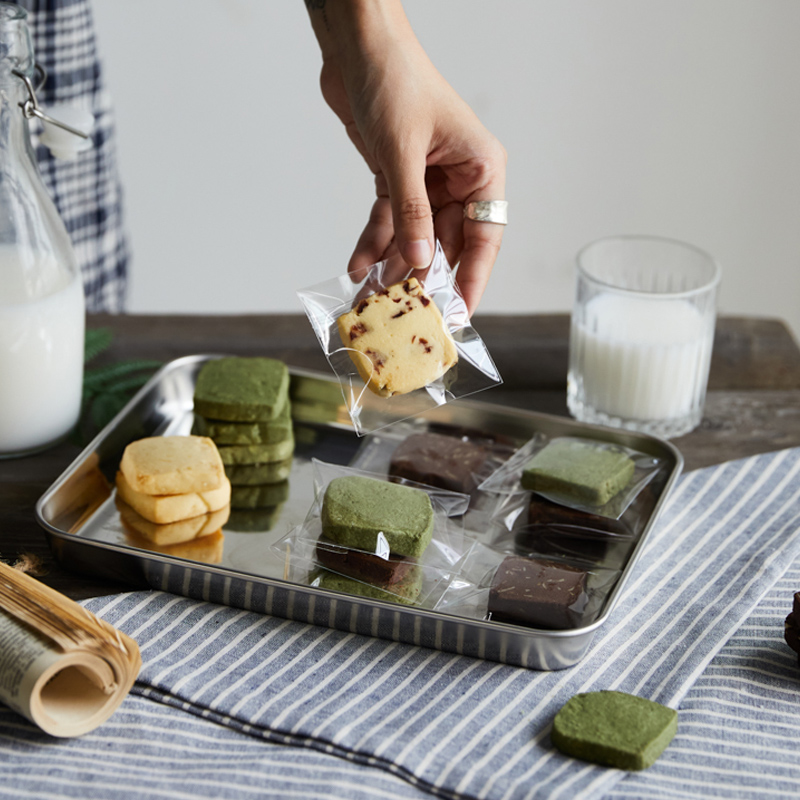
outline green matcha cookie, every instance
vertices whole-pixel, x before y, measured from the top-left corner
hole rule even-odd
[[[625,453],[597,444],[563,438],[553,440],[535,455],[524,468],[521,478],[521,487],[535,492],[553,494],[592,506],[602,506],[628,485],[634,473],[634,463]]]
[[[614,691],[600,691],[574,695],[555,716],[551,736],[553,744],[563,753],[586,761],[627,770],[640,770],[651,766],[671,741],[677,730],[677,711],[643,698]]]
[[[273,506],[277,505],[286,501],[289,495],[289,482],[285,480],[277,483],[258,485],[243,485],[232,486],[230,504],[232,509],[250,509]]]
[[[246,509],[232,509],[225,529],[234,532],[248,533],[257,532],[265,532],[271,530],[279,518],[283,506],[280,504],[269,507]]]
[[[223,465],[250,464],[260,464],[286,460],[293,454],[295,445],[294,438],[291,434],[281,442],[270,444],[233,445],[219,445],[218,449]]]
[[[431,541],[434,523],[434,515],[430,499],[426,493],[415,488],[359,476],[344,476],[333,479],[329,484],[324,495],[321,516],[323,534],[338,544],[375,553],[379,533],[383,534],[392,554],[419,557]]]
[[[233,486],[255,486],[282,482],[288,478],[291,472],[293,460],[290,458],[285,461],[281,461],[259,464],[224,465],[225,473]]]
[[[419,597],[422,587],[423,571],[416,565],[406,576],[398,582],[391,585],[391,592],[379,586],[358,581],[340,574],[321,569],[314,572],[310,577],[309,583],[322,588],[365,597],[410,605],[414,605]]]
[[[344,401],[341,387],[338,381],[330,381],[302,376],[293,376],[290,388],[290,393],[292,400],[319,402],[331,405],[342,405]]]
[[[287,401],[289,382],[289,373],[285,364],[275,359],[258,357],[254,358],[228,357],[208,361],[199,371],[194,392],[194,408],[196,413],[210,419],[241,422],[268,421],[276,419]]]
[[[291,402],[286,401],[278,415],[274,420],[267,422],[259,422],[241,423],[209,419],[196,414],[193,429],[193,433],[211,438],[218,445],[272,444],[284,441],[292,432]]]
[[[337,406],[318,402],[298,401],[292,400],[292,415],[295,422],[300,422],[321,424],[340,421],[347,417],[342,405]]]

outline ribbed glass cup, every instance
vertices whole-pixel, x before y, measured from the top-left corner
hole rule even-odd
[[[599,240],[582,249],[577,256],[577,285],[571,324],[567,402],[571,414],[579,420],[652,434],[666,439],[683,435],[699,425],[703,414],[715,325],[717,292],[721,275],[720,267],[710,255],[693,246],[679,241],[649,236],[621,236]]]

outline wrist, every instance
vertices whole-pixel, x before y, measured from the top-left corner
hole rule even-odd
[[[416,41],[412,30],[399,0],[305,0],[310,20],[324,59],[336,61],[346,68],[385,51],[398,42],[410,38]]]

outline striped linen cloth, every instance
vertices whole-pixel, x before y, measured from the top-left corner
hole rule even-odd
[[[240,800],[255,798],[355,800],[430,800],[431,795],[388,770],[367,769],[347,760],[307,747],[285,747],[252,737],[170,707],[131,694],[103,727],[75,740],[55,740],[47,738],[25,720],[0,705],[0,797],[17,799],[78,798],[82,800],[137,800],[201,800],[205,798]]]
[[[681,703],[678,735],[658,761],[645,772],[632,774],[619,783],[603,800],[640,800],[668,798],[721,798],[748,800],[774,800],[800,797],[800,666],[797,655],[787,646],[783,637],[783,622],[792,607],[792,597],[800,588],[800,561],[799,557],[772,588],[708,666]]]
[[[428,792],[443,797],[486,798],[779,797],[799,794],[798,752],[800,671],[794,654],[780,640],[800,566],[784,581],[778,580],[800,553],[800,448],[748,458],[682,476],[623,597],[583,661],[566,671],[542,673],[320,628],[156,592],[127,594],[90,601],[87,606],[138,640],[145,661],[137,687],[110,722],[81,740],[53,743],[10,712],[0,716],[0,796],[79,797],[293,797],[418,797]],[[562,757],[549,743],[549,724],[555,712],[573,693],[596,689],[624,690],[682,709],[678,736],[659,761],[646,772],[630,775]],[[220,759],[208,755],[219,738]],[[111,779],[120,788],[108,795]]]

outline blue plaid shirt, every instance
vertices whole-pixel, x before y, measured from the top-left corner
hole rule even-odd
[[[18,4],[27,10],[36,61],[47,70],[47,81],[37,94],[37,99],[46,113],[53,104],[70,103],[91,110],[94,116],[93,146],[71,161],[59,160],[52,157],[48,149],[38,142],[41,126],[37,119],[31,120],[32,141],[44,182],[51,194],[71,237],[83,278],[88,311],[120,312],[124,310],[126,279],[129,254],[123,221],[121,188],[117,174],[113,115],[109,95],[105,88],[95,40],[92,15],[88,0],[18,0]]]

